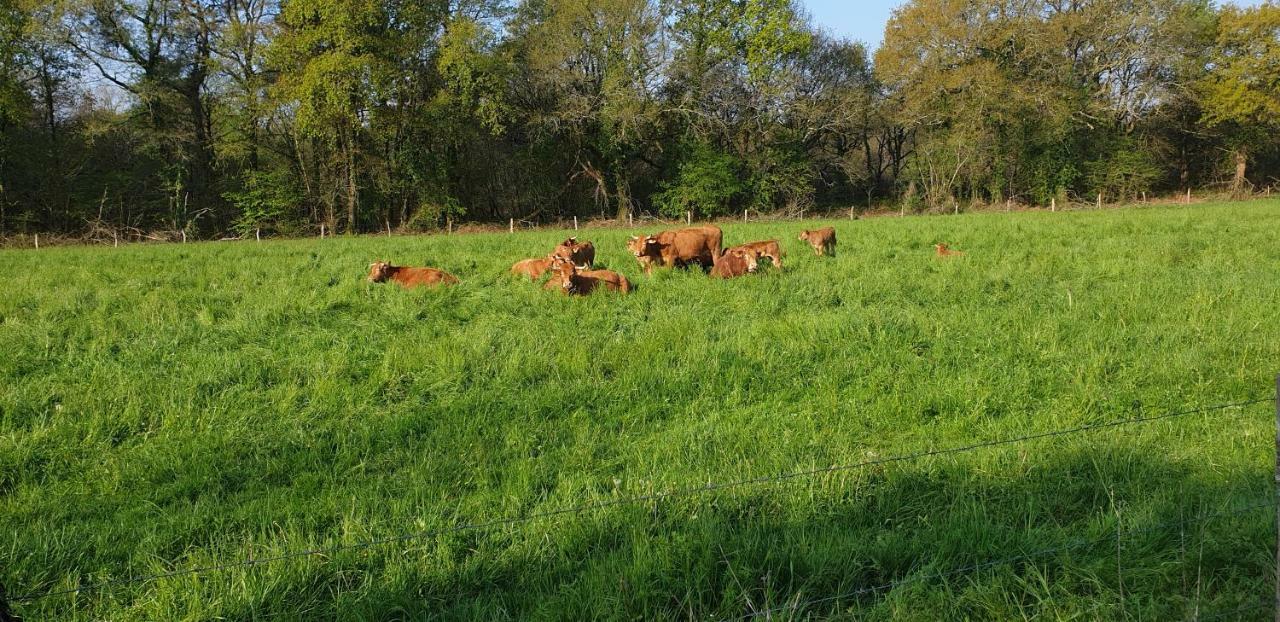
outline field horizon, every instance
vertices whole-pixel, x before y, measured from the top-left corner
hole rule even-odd
[[[722,223],[726,245],[776,237],[786,253],[785,268],[725,282],[682,270],[643,275],[623,241],[644,227],[491,233],[0,250],[0,435],[0,582],[26,619],[894,619],[1262,619],[1274,594],[1273,405],[1280,357],[1278,199],[1251,202],[1099,211],[979,213],[954,216]],[[595,242],[599,265],[621,272],[639,286],[633,294],[568,298],[507,274],[510,265],[573,235]],[[363,281],[373,260],[442,268],[463,280],[457,287],[409,291]],[[888,463],[881,459],[1241,402],[1165,420]],[[866,463],[865,467],[635,502],[664,492]],[[795,235],[815,226],[836,226],[840,243],[835,258],[818,258]],[[279,561],[130,582],[131,578],[274,557]],[[962,258],[934,257],[938,241],[967,252]],[[81,593],[40,596],[93,585]]]

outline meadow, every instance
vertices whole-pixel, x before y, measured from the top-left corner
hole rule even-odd
[[[623,246],[631,230],[584,230],[602,264],[633,278],[635,293],[571,299],[506,275],[513,261],[548,252],[565,231],[0,251],[0,580],[11,597],[414,533],[423,537],[13,603],[27,620],[772,619],[1268,619],[1274,579],[1273,467],[1274,405],[1261,404],[1023,443],[457,531],[449,528],[733,480],[795,472],[1273,395],[1280,359],[1280,200],[1099,211],[725,224],[726,243],[779,237],[787,254],[785,268],[726,282],[679,270],[644,276]],[[446,268],[464,281],[455,288],[412,291],[364,282],[367,265],[376,259]],[[835,258],[817,258],[795,235],[824,223],[837,227],[841,245]],[[968,255],[943,261],[931,247],[945,240]],[[1045,549],[1062,549],[1006,563],[989,562]]]

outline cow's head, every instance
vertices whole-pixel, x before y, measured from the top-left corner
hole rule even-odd
[[[805,230],[799,234],[798,240],[805,241],[809,240],[812,233],[811,231]]]
[[[644,236],[642,237],[632,236],[627,243],[627,247],[637,258],[653,254],[656,250],[658,246],[658,239],[654,236]]]
[[[574,278],[578,272],[576,266],[570,261],[558,261],[553,267],[555,278],[559,279],[563,290],[567,293],[575,293],[576,289]]]
[[[377,283],[384,282],[390,276],[391,270],[391,264],[381,261],[376,261],[370,265],[370,271],[368,277],[369,282]]]
[[[756,254],[740,249],[735,249],[734,252],[746,266],[746,271],[749,273],[755,273],[758,268],[758,260]]]

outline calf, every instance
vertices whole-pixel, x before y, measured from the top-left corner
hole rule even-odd
[[[371,264],[368,282],[381,283],[391,280],[406,288],[457,284],[459,279],[448,273],[437,269],[422,267],[408,267],[394,266],[386,262],[379,261]]]
[[[935,244],[936,255],[939,257],[964,256],[965,252],[950,249],[948,245],[944,243]]]
[[[739,277],[756,271],[758,266],[755,255],[745,250],[737,248],[724,251],[717,259],[711,272],[711,276],[726,279]]]
[[[511,274],[528,276],[531,280],[536,281],[551,269],[554,260],[551,256],[540,258],[532,258],[523,260],[513,265],[511,269]]]
[[[783,269],[781,258],[783,254],[777,240],[769,240],[748,243],[730,248],[729,250],[742,250],[750,254],[758,261],[762,258],[768,258],[779,271]]]
[[[829,227],[820,229],[804,231],[800,234],[798,240],[807,241],[814,250],[818,256],[834,255],[836,244],[836,233],[834,228]]]
[[[594,266],[595,250],[594,246],[590,241],[578,243],[576,237],[571,237],[564,241],[554,249],[552,256],[558,257],[562,257],[570,261],[580,269],[588,269]]]
[[[573,263],[561,261],[557,263],[552,272],[553,276],[547,285],[547,289],[557,288],[567,295],[589,295],[601,288],[608,290],[621,292],[625,294],[630,292],[631,286],[628,280],[620,274],[607,270],[579,271]]]
[[[705,269],[713,268],[716,258],[721,254],[723,233],[716,226],[701,226],[671,231],[664,231],[654,235],[639,237],[632,236],[626,245],[642,265],[647,275],[651,273],[654,264],[664,267],[685,266],[696,263]]]

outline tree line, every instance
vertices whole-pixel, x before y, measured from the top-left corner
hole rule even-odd
[[[453,219],[543,221],[573,216],[619,218],[638,213],[699,216],[893,205],[916,211],[1009,201],[1040,205],[1102,194],[1112,201],[1206,185],[1243,193],[1278,182],[1280,159],[1280,7],[1272,2],[1244,9],[1203,0],[911,0],[894,13],[879,50],[823,32],[793,0],[0,0],[0,234],[83,231],[96,225],[217,235],[261,229],[296,235],[326,225],[332,231],[436,228]]]

